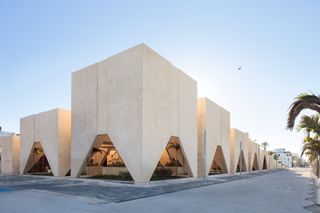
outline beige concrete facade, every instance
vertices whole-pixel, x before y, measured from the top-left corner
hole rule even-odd
[[[193,176],[197,176],[197,82],[192,79],[144,44],[141,44],[111,57],[105,60],[73,73],[72,78],[72,129],[71,176],[79,176],[84,166],[97,135],[108,135],[136,183],[148,182],[154,171],[167,144],[172,136],[177,137],[181,143],[183,152],[188,162]]]
[[[236,129],[230,129],[230,112],[226,110],[207,98],[197,98],[197,82],[174,66],[168,61],[146,45],[140,44],[104,60],[72,73],[72,111],[57,109],[21,118],[20,123],[20,136],[0,137],[0,145],[2,149],[2,158],[1,165],[2,173],[18,173],[22,174],[31,173],[38,168],[37,163],[41,161],[41,169],[51,173],[55,176],[64,176],[70,171],[70,176],[77,177],[84,175],[90,176],[101,175],[111,175],[116,176],[122,173],[130,173],[134,181],[140,185],[149,182],[158,169],[167,168],[173,175],[200,177],[221,173],[234,174],[240,170],[239,162],[244,172],[258,171],[270,169],[280,168],[280,164],[270,158],[267,151],[260,149],[260,145],[249,140],[249,134]],[[242,145],[242,155],[240,151],[240,141]],[[204,145],[204,131],[206,140]]]
[[[260,171],[265,170],[267,170],[269,167],[269,156],[267,150],[261,149],[260,150],[260,160],[259,167]]]
[[[255,171],[259,170],[260,154],[260,145],[256,143],[249,140],[248,143],[248,166],[249,172],[254,171]]]
[[[248,133],[245,133],[237,129],[233,128],[231,129],[230,130],[230,172],[231,174],[235,174],[237,172],[237,168],[238,164],[240,161],[240,142],[242,142],[242,153],[243,151],[242,158],[242,169],[244,172],[248,172],[248,155],[249,151],[248,150],[248,146],[249,142]]]
[[[282,164],[278,162],[276,162],[278,161],[274,159],[274,155],[268,155],[268,165],[267,163],[268,169],[278,169],[282,168]]]
[[[199,98],[198,101],[198,176],[200,177],[205,175],[206,176],[210,173],[213,163],[217,164],[218,168],[223,170],[222,173],[229,173],[230,169],[230,132],[230,113],[212,101],[206,98]],[[206,136],[205,149],[204,147],[204,129]],[[218,156],[217,148],[221,149],[222,153]]]
[[[260,158],[259,163],[260,171],[265,170],[274,169],[278,169],[282,168],[282,164],[278,162],[274,159],[274,155],[270,155],[269,153],[270,151],[262,149],[259,149],[260,154]],[[264,157],[265,159],[265,166],[263,165],[264,163]]]
[[[5,137],[0,137],[0,146],[2,150],[1,155],[1,173],[6,174],[19,174],[19,165],[20,141],[20,137],[18,136],[3,136]]]
[[[20,152],[20,174],[28,173],[28,172],[37,161],[29,162],[34,148],[40,148],[35,146],[41,146],[53,173],[54,176],[65,176],[70,169],[70,157],[71,135],[71,114],[69,110],[61,109],[55,109],[53,110],[21,118],[20,123],[20,137],[21,141]]]
[[[270,169],[275,169],[280,168],[282,167],[278,167],[277,162],[277,161],[272,158],[271,160],[270,158]]]

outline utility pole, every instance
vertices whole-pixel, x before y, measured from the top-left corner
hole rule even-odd
[[[203,157],[202,168],[203,172],[203,176],[205,179],[207,174],[206,171],[206,131],[204,128],[203,133]]]
[[[271,155],[269,155],[269,172],[271,172],[271,162],[270,164],[271,159]]]
[[[240,141],[240,166],[239,164],[240,170],[240,176],[242,176],[242,141]]]

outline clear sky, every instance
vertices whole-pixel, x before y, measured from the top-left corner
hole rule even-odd
[[[198,96],[206,96],[231,112],[231,126],[249,132],[250,136],[259,142],[268,141],[271,149],[283,147],[295,152],[299,151],[303,135],[285,130],[287,111],[297,93],[311,91],[319,94],[320,26],[320,1],[287,0],[261,1],[175,1],[169,0],[153,1],[99,1],[95,0],[87,1],[76,0],[60,1],[17,1],[1,0],[0,5],[0,125],[6,131],[19,132],[19,118],[24,116],[58,107],[70,108],[71,88],[71,72],[96,62],[142,42],[151,47],[178,67],[198,81]]]

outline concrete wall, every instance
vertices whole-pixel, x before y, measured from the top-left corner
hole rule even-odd
[[[248,141],[248,160],[249,172],[253,171],[252,170],[252,168],[254,161],[255,154],[257,155],[257,159],[259,168],[260,169],[259,163],[260,159],[260,145],[256,143],[249,140]]]
[[[249,138],[248,143],[248,163],[247,161],[248,168],[248,172],[251,172],[252,170],[252,166],[254,158],[252,157],[253,149],[252,151],[253,145],[253,144]]]
[[[269,151],[266,152],[267,158],[267,169],[272,169],[273,165],[273,161],[274,161],[273,155],[271,155],[270,156]]]
[[[40,142],[41,145],[47,158],[52,171],[55,176],[65,176],[68,171],[69,171],[70,167],[71,125],[71,115],[70,111],[62,109],[56,109],[25,117],[20,119],[20,136],[21,140],[20,155],[20,174],[26,173],[29,168],[26,168],[29,157],[32,151],[33,146],[35,142]]]
[[[268,155],[266,150],[262,149],[260,149],[260,155],[259,168],[261,172],[263,169],[263,163],[265,157],[266,160],[266,165],[268,170],[268,168],[269,160]]]
[[[276,160],[273,159],[273,157],[271,160],[270,169],[276,169],[277,167],[276,163],[277,164]]]
[[[222,108],[212,101],[206,98],[199,98],[198,101],[198,176],[200,177],[204,175],[204,174],[208,175],[218,145],[221,145],[223,153],[228,172],[230,171],[230,143],[229,145],[230,135],[229,131],[230,129],[230,113]],[[206,129],[206,141],[205,154],[204,151],[204,137],[203,133]],[[205,159],[205,166],[204,163],[204,157]]]
[[[242,142],[242,147],[245,164],[247,169],[248,169],[248,155],[249,151],[248,150],[248,146],[249,142],[248,133],[245,133],[237,129],[234,128],[230,129],[230,173],[235,175],[238,162],[240,155],[240,142]]]
[[[158,162],[163,151],[171,136],[179,137],[182,145],[182,149],[190,166],[193,175],[197,175],[197,84],[194,80],[176,68],[169,62],[145,45],[141,44],[95,64],[73,73],[72,78],[72,155],[71,168],[72,176],[78,176],[88,155],[95,137],[99,134],[108,134],[132,176],[136,182],[148,182]]]
[[[5,137],[0,137],[0,145],[2,149],[1,158],[1,173],[10,174],[18,174],[19,172],[19,162],[20,142],[20,137],[18,136],[3,136]]]

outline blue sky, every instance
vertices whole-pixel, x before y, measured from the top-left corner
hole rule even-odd
[[[0,124],[4,130],[19,132],[19,118],[24,116],[58,107],[70,108],[71,88],[71,72],[75,71],[142,42],[151,47],[178,67],[198,81],[198,96],[206,96],[231,112],[231,125],[241,130],[249,132],[251,137],[259,142],[268,141],[272,148],[283,147],[295,152],[299,151],[303,135],[285,130],[287,109],[295,96],[302,92],[312,91],[319,94],[320,24],[320,1],[160,1],[50,1],[17,1],[1,0],[0,5],[0,87],[1,94],[0,105]],[[242,70],[237,70],[237,66],[242,66]]]

